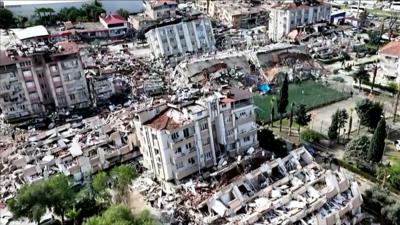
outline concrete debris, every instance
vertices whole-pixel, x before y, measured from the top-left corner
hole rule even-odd
[[[8,148],[1,151],[1,169],[0,182],[2,183],[0,191],[0,198],[2,202],[14,196],[17,190],[25,183],[30,183],[45,179],[52,174],[61,173],[72,176],[76,182],[81,182],[84,177],[99,170],[106,169],[116,164],[129,161],[141,155],[136,146],[136,142],[133,133],[131,120],[133,115],[130,111],[123,109],[111,113],[106,117],[101,117],[97,116],[70,123],[45,131],[40,131],[32,130],[15,132],[19,141],[7,144],[3,142],[3,146]]]
[[[150,205],[162,212],[162,220],[172,224],[285,224],[289,223],[298,225],[313,224],[337,224],[340,220],[344,223],[358,221],[363,217],[361,211],[362,198],[357,183],[342,172],[338,171],[325,170],[318,164],[314,160],[305,148],[299,148],[291,152],[287,157],[270,161],[263,161],[244,174],[239,171],[242,167],[238,165],[235,169],[227,170],[215,177],[205,178],[201,176],[188,178],[187,182],[183,182],[174,185],[175,193],[168,194],[161,189],[162,185],[150,179],[151,174],[145,174],[135,181],[130,188],[140,191]],[[260,151],[256,151],[253,155],[261,156]],[[253,157],[250,164],[256,164]]]

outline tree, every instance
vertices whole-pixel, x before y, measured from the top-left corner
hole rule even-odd
[[[15,25],[15,19],[13,13],[9,10],[5,8],[0,8],[0,29],[6,29],[6,30]]]
[[[70,8],[65,7],[61,9],[58,14],[58,18],[62,21],[70,21],[75,22],[79,19],[77,18],[85,17],[84,12],[81,10],[74,7],[68,7]]]
[[[328,136],[329,140],[334,141],[332,140],[337,140],[339,136],[338,132],[339,126],[339,120],[337,112],[336,112],[332,115],[331,124],[328,130]]]
[[[363,162],[367,161],[367,155],[368,149],[370,145],[370,141],[368,137],[366,136],[361,136],[352,140],[348,143],[347,144],[345,148],[345,158],[351,161]]]
[[[105,172],[101,171],[95,175],[95,176],[92,181],[92,185],[93,189],[97,194],[101,194],[105,192],[108,186],[108,184],[109,178]]]
[[[109,208],[100,215],[89,218],[84,224],[85,225],[109,225],[113,224],[118,225],[133,225],[134,223],[134,218],[130,210],[127,208],[121,205],[114,205]]]
[[[284,140],[276,138],[272,130],[265,128],[264,129],[260,129],[257,133],[257,137],[259,142],[259,146],[264,149],[274,152],[274,154],[278,156],[279,157],[284,157],[288,154],[287,152],[286,143]]]
[[[271,127],[275,126],[274,125],[275,111],[275,104],[276,100],[275,96],[273,96],[270,101],[271,109],[271,114],[270,112],[271,120],[270,118],[271,122]]]
[[[78,208],[78,211],[74,205],[72,209],[68,209],[66,215],[67,218],[73,221],[73,225],[77,225],[77,219],[79,216],[80,211]]]
[[[117,14],[125,18],[126,20],[128,18],[130,13],[128,13],[130,12],[126,10],[121,8],[122,9],[118,9],[116,12]]]
[[[286,113],[286,109],[289,103],[288,98],[288,77],[286,74],[280,90],[280,96],[278,100],[277,110],[280,115],[280,131],[282,131],[282,124],[283,114]]]
[[[95,1],[89,4],[83,4],[81,9],[84,13],[88,19],[88,20],[93,21],[97,21],[99,16],[103,13],[105,13],[105,11],[102,7],[102,5],[99,1]]]
[[[113,185],[113,187],[116,188],[117,192],[117,196],[120,201],[123,197],[121,196],[126,196],[128,187],[132,180],[137,177],[137,173],[135,169],[131,166],[125,165],[120,165],[122,166],[114,167],[111,171],[110,175]]]
[[[381,118],[375,130],[372,138],[371,141],[368,152],[368,159],[372,161],[377,163],[381,161],[384,152],[386,135],[386,123],[385,118]]]
[[[338,131],[338,137],[337,135],[338,141],[339,143],[340,132],[342,128],[344,128],[348,118],[348,114],[346,110],[344,109],[339,109],[335,112],[337,115]]]
[[[360,124],[366,126],[371,129],[376,127],[383,114],[383,106],[378,102],[373,102],[368,99],[363,99],[363,100],[357,103],[356,106],[356,110],[357,114],[360,119]]]
[[[43,182],[37,182],[29,185],[25,185],[19,190],[17,194],[14,198],[9,200],[7,203],[9,209],[12,213],[15,218],[26,217],[31,221],[35,221],[38,225],[42,217],[46,211],[47,207],[49,204],[48,194],[50,190],[47,184]]]
[[[54,176],[53,176],[49,179],[48,184],[50,191],[50,193],[48,193],[50,202],[49,203],[55,214],[61,217],[61,221],[63,225],[64,224],[65,214],[68,209],[72,206],[74,198],[74,193],[69,182],[69,181],[68,177],[63,174],[59,174]]]
[[[360,65],[360,66],[357,72],[353,75],[353,79],[357,82],[358,82],[359,86],[359,90],[361,93],[362,89],[361,85],[364,81],[365,82],[369,80],[369,76],[367,70],[366,72],[365,67],[364,65]]]
[[[300,132],[301,126],[307,126],[308,124],[311,120],[311,115],[307,114],[306,107],[304,104],[300,104],[297,108],[295,112],[295,120],[298,125],[298,133],[300,138]]]
[[[289,136],[291,136],[292,127],[293,123],[294,109],[294,102],[292,102],[291,107],[289,121]]]

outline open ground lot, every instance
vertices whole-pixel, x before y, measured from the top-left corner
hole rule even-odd
[[[345,93],[340,92],[313,81],[305,81],[299,84],[289,84],[289,105],[287,109],[288,113],[290,110],[290,106],[293,101],[296,105],[302,104],[306,105],[308,109],[312,109],[321,106],[341,100],[346,98],[348,95]],[[271,101],[274,96],[277,100],[280,95],[266,95],[262,96],[257,94],[254,98],[255,105],[258,107],[257,114],[257,120],[269,120],[271,111]]]

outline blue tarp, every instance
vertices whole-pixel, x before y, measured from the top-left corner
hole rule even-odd
[[[259,85],[258,89],[260,90],[258,91],[265,93],[270,91],[270,86],[267,84],[261,84],[262,85]]]

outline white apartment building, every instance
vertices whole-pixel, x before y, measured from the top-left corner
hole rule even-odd
[[[175,17],[178,6],[177,2],[174,0],[148,0],[144,1],[144,7],[146,16],[147,16],[153,20],[159,20],[161,19]]]
[[[331,4],[315,1],[309,1],[299,2],[301,1],[294,3],[284,3],[276,5],[272,7],[270,12],[269,27],[269,38],[274,41],[278,41],[285,37],[289,33],[294,29],[303,28],[308,25],[315,25],[321,22],[329,22],[331,13]]]
[[[153,172],[156,177],[167,181],[174,180],[179,180],[183,178],[207,168],[214,166],[222,156],[234,156],[243,153],[249,149],[258,146],[257,135],[254,112],[254,106],[252,103],[251,94],[241,95],[245,92],[235,89],[236,97],[231,94],[227,96],[215,95],[182,105],[171,105],[164,102],[160,102],[152,106],[142,110],[138,110],[134,120],[136,133],[144,160],[144,166]]]
[[[56,45],[57,51],[49,53],[41,52],[36,52],[28,56],[19,56],[23,53],[18,50],[9,50],[0,52],[0,107],[4,116],[7,121],[15,121],[28,118],[34,116],[39,116],[58,109],[65,109],[84,108],[90,106],[90,99],[77,44],[70,42],[63,42]]]
[[[189,53],[215,50],[215,40],[210,20],[206,16],[200,15],[195,15],[185,18],[180,18],[170,22],[162,23],[147,32],[145,35],[150,46],[151,51],[154,58],[177,56]]]
[[[400,70],[400,65],[399,61],[400,57],[400,42],[396,41],[392,41],[387,44],[381,48],[378,52],[379,58],[380,58],[379,65],[379,69],[380,71],[376,74],[378,74],[377,79],[378,82],[386,83],[387,82],[393,82],[399,83],[400,81],[400,76],[399,78]]]

